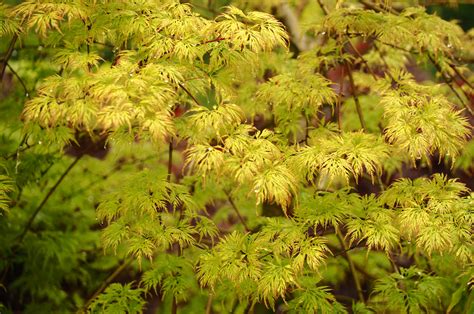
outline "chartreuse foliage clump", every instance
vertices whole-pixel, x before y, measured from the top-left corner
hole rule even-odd
[[[165,312],[206,313],[288,312],[293,313],[470,313],[474,312],[472,227],[474,222],[472,121],[473,115],[474,75],[471,71],[473,36],[455,24],[405,1],[188,1],[167,0],[101,1],[8,1],[0,6],[1,68],[0,111],[0,312],[48,313],[65,312],[117,313]]]

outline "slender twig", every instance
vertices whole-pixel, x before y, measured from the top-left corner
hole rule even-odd
[[[191,93],[183,84],[179,83],[178,82],[179,87],[183,89],[186,93],[198,106],[202,106],[199,102]]]
[[[348,42],[352,49],[357,55],[362,62],[366,65],[367,69],[374,79],[377,79],[377,77],[374,72],[371,68],[368,63],[362,55],[352,43],[349,38],[348,41]]]
[[[390,7],[386,8],[381,8],[372,3],[369,2],[364,0],[360,0],[358,1],[367,7],[377,12],[384,13],[388,12],[387,11],[393,14],[397,15],[400,13],[394,9]]]
[[[82,308],[82,312],[86,311],[95,298],[97,298],[109,285],[109,284],[133,262],[133,258],[127,258],[129,259],[124,261],[113,271],[115,272],[111,273],[101,285],[85,303],[83,307]]]
[[[200,43],[199,45],[204,45],[210,43],[223,41],[228,39],[223,37],[218,37],[216,38],[211,40],[205,41]]]
[[[328,9],[326,7],[323,3],[322,0],[317,0],[318,3],[322,10],[325,15],[328,15],[329,13]]]
[[[335,227],[336,234],[340,243],[342,247],[345,251],[343,251],[343,254],[347,261],[349,265],[350,271],[354,280],[359,300],[365,303],[365,301],[363,293],[359,279],[357,275],[356,270],[354,263],[351,258],[347,252],[349,249],[344,239],[344,237],[338,227]]]
[[[386,69],[385,73],[389,76],[392,81],[396,81],[392,74],[390,72],[390,68],[383,55],[381,51],[378,47],[375,42],[373,42],[373,46],[377,52],[378,52],[380,57],[386,68]]]
[[[172,168],[173,150],[173,138],[170,138],[168,154],[168,161],[167,178],[167,182],[169,183],[171,182]]]
[[[449,63],[450,66],[454,71],[461,79],[464,83],[468,85],[471,89],[474,89],[474,87],[461,72],[457,68],[454,64]]]
[[[171,312],[171,314],[177,314],[177,310],[178,306],[177,301],[175,297],[173,297]]]
[[[18,80],[22,86],[25,92],[25,94],[27,98],[31,98],[30,94],[26,85],[22,78],[19,75],[11,66],[8,62],[6,64],[9,69],[14,75]]]
[[[338,96],[336,104],[336,112],[335,112],[337,120],[338,128],[339,131],[342,131],[342,112],[341,108],[342,104],[342,100],[344,84],[344,67],[340,67],[342,72],[340,75],[339,82],[339,89]]]
[[[469,104],[465,103],[461,96],[459,94],[455,89],[452,83],[453,78],[444,72],[441,67],[436,61],[430,54],[431,53],[427,53],[427,55],[432,64],[434,65],[437,70],[441,75],[441,77],[453,93],[458,99],[463,107],[467,109],[471,115],[474,115],[474,111],[470,108]],[[448,75],[448,77],[445,76]]]
[[[239,219],[244,227],[246,231],[246,232],[250,232],[250,230],[247,225],[243,217],[240,213],[240,212],[234,202],[229,192],[227,191],[225,191],[228,200],[232,207],[236,213]]]
[[[207,314],[211,314],[212,308],[213,295],[214,294],[210,293],[209,294],[206,306],[206,311],[205,313]]]
[[[305,121],[305,127],[304,142],[307,146],[308,144],[309,132],[310,120],[308,116],[303,113]]]
[[[349,66],[348,62],[345,62],[348,73],[349,80],[351,88],[352,94],[356,107],[361,126],[365,130],[367,129],[363,115],[362,109],[357,95],[353,77],[350,66]]]
[[[18,34],[14,34],[11,41],[6,53],[2,61],[2,64],[0,70],[0,83],[1,81],[2,83],[7,64],[13,52],[15,44],[18,38]]]
[[[20,244],[23,240],[25,236],[30,229],[33,222],[36,217],[41,210],[60,184],[71,170],[78,162],[82,157],[84,155],[80,155],[72,162],[57,181],[48,192],[42,201],[30,217],[25,226],[22,232],[18,237],[17,240],[17,244]]]
[[[358,246],[353,246],[351,247],[350,247],[334,254],[333,253],[332,257],[336,257],[342,255],[343,255],[352,250],[358,248]]]

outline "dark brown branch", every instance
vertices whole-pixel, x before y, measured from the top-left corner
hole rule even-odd
[[[85,312],[90,305],[93,301],[96,298],[104,291],[115,278],[133,262],[132,258],[127,259],[129,260],[124,261],[115,269],[113,273],[111,273],[101,285],[94,293],[86,302],[82,308],[83,311]]]
[[[362,109],[357,95],[353,77],[350,66],[347,61],[346,63],[345,61],[349,79],[352,94],[356,107],[356,108],[361,125],[364,130],[366,130],[367,129],[363,115]]]
[[[234,202],[229,192],[227,191],[225,191],[228,200],[232,207],[236,213],[239,219],[244,227],[246,231],[246,232],[250,232],[250,230],[247,225],[244,219]]]
[[[170,138],[168,154],[168,161],[167,178],[167,182],[169,183],[171,182],[172,168],[173,149],[173,138]]]
[[[339,89],[335,112],[337,120],[338,128],[339,131],[342,131],[342,112],[341,110],[343,93],[344,83],[344,67],[340,67],[342,72],[339,79]]]
[[[18,38],[18,34],[14,34],[11,41],[6,53],[2,61],[2,64],[0,70],[0,82],[2,82],[8,62],[13,52],[14,48],[15,45]]]
[[[377,77],[371,68],[368,63],[362,55],[352,43],[349,38],[348,41],[348,42],[351,47],[351,48],[357,55],[362,62],[366,65],[367,69],[374,79],[377,79]]]
[[[199,44],[200,45],[208,44],[209,43],[218,42],[222,41],[227,40],[227,38],[219,37],[214,39],[206,41],[205,41]]]
[[[380,57],[386,68],[386,72],[388,76],[389,76],[392,81],[396,81],[392,74],[391,75],[389,66],[384,57],[382,54],[382,53],[374,41],[373,44],[373,45],[376,51],[379,53]]]
[[[454,87],[452,84],[453,78],[444,72],[441,67],[436,61],[430,54],[431,53],[427,53],[428,58],[435,67],[439,73],[440,73],[443,80],[458,99],[463,107],[467,109],[471,115],[474,115],[474,111],[470,108],[469,104],[466,104]],[[448,77],[445,76],[448,75]]]
[[[74,166],[75,166],[82,157],[84,155],[80,155],[71,163],[58,180],[48,192],[42,201],[30,217],[24,228],[22,232],[18,237],[16,242],[19,244],[22,242],[25,236],[30,229],[33,222],[36,217],[41,210],[54,192]]]
[[[398,15],[399,13],[398,11],[394,9],[389,7],[387,8],[381,8],[374,4],[368,1],[363,0],[359,0],[359,2],[368,8],[380,13],[385,13],[389,12],[393,14]]]
[[[183,89],[186,93],[198,106],[202,106],[198,101],[190,92],[183,84],[179,83],[178,82],[179,87]]]
[[[473,85],[469,82],[465,76],[459,71],[455,65],[450,63],[450,66],[454,71],[461,79],[464,83],[468,85],[471,89],[474,89]]]
[[[7,61],[6,64],[9,69],[12,73],[18,80],[22,86],[25,92],[25,94],[27,98],[31,98],[30,94],[26,85],[23,80],[19,75],[11,66]]]
[[[317,0],[318,3],[322,10],[325,15],[328,15],[329,13],[329,12],[325,5],[324,5],[322,0]]]

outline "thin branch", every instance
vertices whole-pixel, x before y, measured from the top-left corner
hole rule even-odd
[[[452,83],[453,78],[444,72],[441,67],[436,61],[430,54],[431,53],[427,53],[428,58],[435,67],[439,73],[440,73],[443,80],[448,86],[453,93],[458,99],[463,107],[467,109],[471,115],[474,115],[474,111],[470,108],[469,104],[465,103],[464,101],[459,94],[455,89]],[[445,76],[448,75],[448,77]]]
[[[394,9],[390,7],[386,8],[381,8],[374,4],[368,1],[362,0],[360,0],[358,1],[367,7],[377,12],[384,13],[390,12],[391,13],[397,15],[400,13]]]
[[[362,55],[356,48],[349,39],[348,42],[352,49],[357,55],[362,62],[366,65],[367,69],[374,79],[377,79],[377,77],[371,68],[368,63]]]
[[[344,239],[344,237],[338,227],[335,227],[336,234],[340,243],[343,248],[344,249],[343,254],[347,261],[349,265],[350,271],[354,280],[359,300],[365,303],[365,301],[363,293],[359,279],[357,275],[356,270],[354,263],[351,258],[347,252],[349,249]]]
[[[54,192],[74,166],[75,166],[82,157],[84,155],[80,155],[71,163],[58,180],[48,192],[42,201],[30,217],[24,228],[22,232],[17,238],[17,244],[20,244],[23,240],[28,231],[29,231],[34,220],[38,214],[44,206]]]
[[[167,182],[169,183],[171,182],[172,168],[173,149],[173,138],[170,138],[168,154],[168,160],[167,177]]]
[[[223,37],[218,37],[216,38],[211,40],[205,41],[199,44],[200,45],[204,45],[210,43],[223,41],[228,39]]]
[[[322,10],[325,15],[328,15],[329,13],[329,12],[325,5],[324,5],[322,0],[317,0],[318,3]]]
[[[342,131],[342,112],[341,108],[342,104],[342,100],[344,84],[344,67],[340,67],[342,72],[339,79],[339,89],[337,101],[336,106],[336,112],[335,112],[337,120],[338,128],[339,131]]]
[[[30,94],[26,85],[23,80],[19,75],[11,66],[8,62],[6,64],[9,69],[14,75],[18,80],[22,86],[25,92],[25,96],[28,98],[31,98]]]
[[[308,116],[303,113],[304,118],[305,122],[305,127],[304,142],[307,146],[308,144],[309,132],[310,120]]]
[[[356,91],[353,77],[350,66],[349,66],[348,62],[345,62],[348,73],[349,80],[351,88],[352,94],[356,107],[361,126],[365,130],[367,129],[366,126],[358,96],[357,95]]]
[[[389,76],[392,81],[396,81],[392,74],[391,75],[389,66],[384,57],[382,54],[381,50],[379,49],[375,42],[373,42],[373,46],[377,52],[378,52],[380,57],[386,68],[386,72],[385,73]]]
[[[250,232],[250,230],[247,225],[243,217],[240,213],[240,212],[235,204],[228,191],[225,191],[228,200],[232,207],[236,213],[239,219],[244,227],[246,231],[246,232]]]
[[[204,313],[208,314],[211,314],[212,310],[212,304],[213,298],[213,294],[209,293],[209,294],[206,306],[206,312]]]
[[[177,310],[178,306],[176,297],[173,297],[171,312],[171,314],[177,314]]]
[[[457,68],[454,64],[449,63],[450,66],[454,71],[461,79],[464,83],[468,85],[471,89],[474,89],[474,87],[461,72]]]
[[[186,93],[198,106],[202,106],[198,101],[190,92],[183,84],[179,83],[178,82],[179,87],[183,89]]]
[[[84,313],[93,301],[96,298],[104,291],[115,278],[133,262],[133,258],[129,258],[128,260],[122,262],[122,264],[117,267],[114,271],[114,272],[110,274],[97,290],[94,293],[86,302],[82,308],[82,311],[84,311]]]
[[[359,248],[359,246],[354,246],[350,247],[339,252],[336,252],[338,253],[332,255],[332,257],[336,257],[341,255],[345,255],[348,252],[354,249]]]
[[[6,53],[2,61],[2,64],[0,70],[0,84],[3,80],[3,79],[7,65],[8,62],[13,52],[15,44],[18,38],[18,34],[14,34],[11,41]]]

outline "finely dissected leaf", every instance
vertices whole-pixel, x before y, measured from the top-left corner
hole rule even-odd
[[[312,180],[317,175],[329,177],[330,181],[336,178],[343,178],[348,184],[350,176],[359,177],[365,172],[372,177],[381,171],[383,162],[388,156],[388,147],[375,135],[360,133],[345,133],[341,136],[337,135],[331,135],[326,138],[316,139],[314,145],[302,148],[293,159],[295,168],[301,169],[308,180]]]
[[[0,175],[0,211],[4,213],[7,213],[9,209],[10,198],[8,197],[8,193],[12,192],[14,189],[12,182],[13,183],[9,177],[4,175]]]
[[[113,283],[101,294],[96,298],[89,308],[92,313],[141,313],[145,304],[145,300],[141,297],[142,289],[132,288],[130,283],[125,285],[122,285],[118,283]]]
[[[389,142],[399,146],[408,153],[412,160],[426,158],[437,150],[443,155],[448,155],[454,158],[458,155],[461,148],[464,143],[469,132],[468,122],[443,96],[433,95],[427,91],[427,87],[417,85],[412,79],[405,74],[399,74],[403,77],[396,83],[399,85],[398,89],[386,91],[381,100],[388,123],[385,132],[385,136]]]
[[[385,309],[403,311],[404,313],[415,312],[419,312],[431,307],[436,303],[438,298],[442,296],[445,292],[443,286],[443,282],[442,278],[427,275],[415,267],[400,269],[400,273],[396,273],[378,280],[374,290],[376,294],[376,298],[382,302],[380,309]]]
[[[281,205],[284,210],[289,206],[292,196],[296,193],[297,179],[293,175],[289,168],[282,164],[277,164],[263,170],[262,174],[257,175],[253,183],[253,189],[257,197],[257,202],[262,202],[266,201],[271,202],[275,202]]]
[[[443,10],[436,15],[402,1],[293,1],[267,0],[186,1],[170,0],[98,1],[29,0],[16,4],[0,4],[0,99],[0,269],[3,291],[0,312],[43,313],[71,312],[140,313],[145,311],[195,313],[260,312],[263,305],[276,312],[309,313],[390,313],[473,312],[472,282],[474,203],[469,180],[472,173],[472,53],[474,33],[442,19]]]

